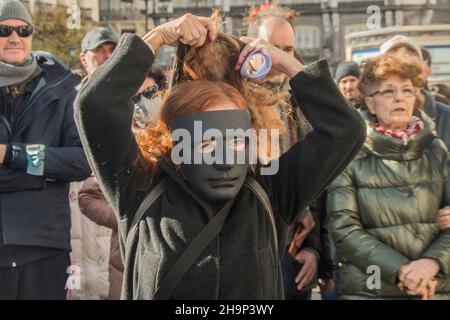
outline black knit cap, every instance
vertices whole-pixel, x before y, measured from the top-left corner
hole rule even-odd
[[[340,83],[339,82],[343,77],[350,76],[355,76],[356,78],[360,78],[361,74],[359,67],[355,62],[349,61],[342,61],[337,67],[335,75],[335,79],[336,83]]]

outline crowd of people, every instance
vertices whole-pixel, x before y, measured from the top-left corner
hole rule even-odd
[[[120,38],[104,26],[91,29],[80,44],[82,73],[71,70],[50,52],[32,52],[34,25],[28,10],[17,0],[2,0],[0,4],[0,299],[280,299],[311,300],[313,288],[318,287],[323,299],[450,299],[450,89],[444,84],[430,84],[432,54],[404,35],[397,35],[380,46],[380,54],[359,64],[343,60],[333,72],[325,59],[307,65],[295,51],[295,30],[289,17],[272,12],[252,18],[247,36],[240,39],[220,31],[217,13],[208,18],[188,14],[160,25],[142,37],[124,33]],[[271,70],[265,78],[255,81],[243,78],[239,72],[249,55],[258,50],[271,59]],[[154,63],[161,46],[177,46],[174,66],[169,79]],[[371,285],[368,280],[374,267],[379,269],[379,278]]]

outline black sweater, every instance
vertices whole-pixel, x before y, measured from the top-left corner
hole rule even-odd
[[[152,186],[142,186],[144,178],[135,163],[139,152],[131,128],[133,109],[130,99],[138,89],[154,59],[151,50],[139,37],[129,34],[124,34],[111,58],[94,73],[93,77],[85,83],[76,100],[76,120],[85,149],[102,188],[119,218],[119,231],[123,237],[127,228],[142,200]],[[352,159],[359,150],[365,138],[365,126],[358,113],[349,107],[338,91],[330,75],[327,61],[319,61],[293,77],[290,83],[295,97],[314,129],[305,139],[297,143],[279,159],[279,171],[275,176],[255,176],[269,195],[277,223],[279,242],[284,245],[287,226],[296,218],[299,212],[331,182]],[[280,261],[273,237],[270,219],[254,193],[244,186],[238,194],[222,231],[209,245],[190,269],[173,293],[171,299],[283,299]],[[211,204],[203,201],[167,163],[159,161],[157,177],[166,176],[166,189],[140,222],[138,228],[125,248],[125,267],[122,297],[126,299],[151,299],[160,282],[181,253],[214,215]]]

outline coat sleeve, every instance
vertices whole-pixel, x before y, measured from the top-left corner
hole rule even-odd
[[[318,261],[319,261],[322,254],[321,240],[320,236],[321,222],[319,219],[319,216],[317,211],[310,208],[311,215],[312,215],[315,222],[315,225],[305,239],[301,247],[301,249],[306,249],[312,252],[316,255]]]
[[[428,248],[424,252],[421,257],[424,258],[433,258],[440,262],[441,270],[444,274],[449,275],[450,273],[450,229],[447,229],[442,232],[439,235]],[[445,176],[443,201],[441,207],[450,206],[450,155],[446,154],[446,160],[444,160],[444,176]]]
[[[134,213],[132,209],[127,212],[122,209],[131,203],[136,203],[136,193],[127,187],[131,184],[138,185],[143,177],[136,174],[135,165],[139,152],[131,127],[133,114],[133,105],[131,99],[137,92],[153,62],[153,54],[145,42],[136,35],[124,34],[121,38],[111,57],[101,66],[96,71],[89,80],[85,82],[78,95],[75,104],[75,118],[88,159],[104,193],[115,212],[128,216]]]
[[[40,176],[35,176],[27,174],[25,171],[17,170],[12,169],[7,167],[0,167],[0,192],[13,192],[29,190],[36,190],[43,189],[46,185],[44,177]]]
[[[397,280],[397,274],[400,267],[410,262],[409,260],[391,247],[383,243],[364,229],[361,221],[355,186],[354,185],[350,168],[346,168],[336,179],[330,186],[328,190],[327,205],[327,209],[329,217],[328,228],[331,234],[333,240],[339,250],[340,256],[344,257],[361,270],[365,272],[369,266],[375,265],[380,267],[382,280],[391,284],[395,284]]]
[[[450,229],[445,229],[447,230],[442,231],[439,235],[431,244],[425,251],[421,256],[421,258],[431,258],[436,260],[439,262],[441,269],[440,269],[447,277],[450,273]]]
[[[447,157],[445,161],[444,159],[444,174],[445,178],[444,193],[443,199],[441,207],[450,206],[450,154],[447,154]]]
[[[259,179],[268,192],[275,214],[279,215],[287,224],[291,224],[305,207],[324,190],[327,185],[340,173],[359,151],[364,141],[366,132],[365,124],[356,110],[348,104],[339,92],[330,74],[329,67],[325,59],[307,66],[290,80],[290,85],[294,96],[303,113],[314,129],[302,140],[296,143],[278,159],[271,162],[269,166],[276,169],[275,173],[265,175],[261,172]]]
[[[117,220],[113,210],[108,203],[101,190],[95,177],[89,177],[83,184],[78,194],[78,201],[81,212],[87,217],[94,222],[99,225],[115,230],[117,230]]]
[[[61,98],[60,107],[65,108],[64,120],[62,125],[60,139],[57,147],[53,147],[46,146],[45,152],[44,169],[44,177],[48,179],[67,182],[76,181],[81,181],[85,179],[91,174],[91,170],[87,161],[77,130],[74,119],[73,108],[76,92],[74,87],[71,92]],[[27,170],[27,162],[25,150],[27,144],[19,143],[13,143],[13,145],[21,147],[16,156],[12,157],[8,164],[10,168],[23,171]]]
[[[313,203],[310,207],[312,212],[317,212],[318,217],[319,231],[320,251],[320,257],[318,269],[318,274],[319,278],[326,279],[333,279],[333,262],[331,252],[330,236],[329,235],[328,229],[326,226],[327,219],[326,204],[327,191],[324,191],[319,197],[315,199]]]
[[[81,181],[89,177],[92,171],[90,168],[82,146],[76,125],[74,119],[74,102],[76,93],[75,88],[66,102],[66,112],[62,130],[62,134],[60,142],[60,147],[51,147],[47,148],[46,153],[45,166],[44,175],[49,178],[61,181]]]

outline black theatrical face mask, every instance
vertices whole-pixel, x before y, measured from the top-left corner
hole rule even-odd
[[[174,145],[172,153],[172,162],[180,164],[183,175],[193,189],[203,198],[211,202],[220,202],[233,199],[239,192],[244,182],[249,165],[249,146],[251,123],[250,113],[246,110],[220,110],[195,113],[173,119],[169,124]]]

